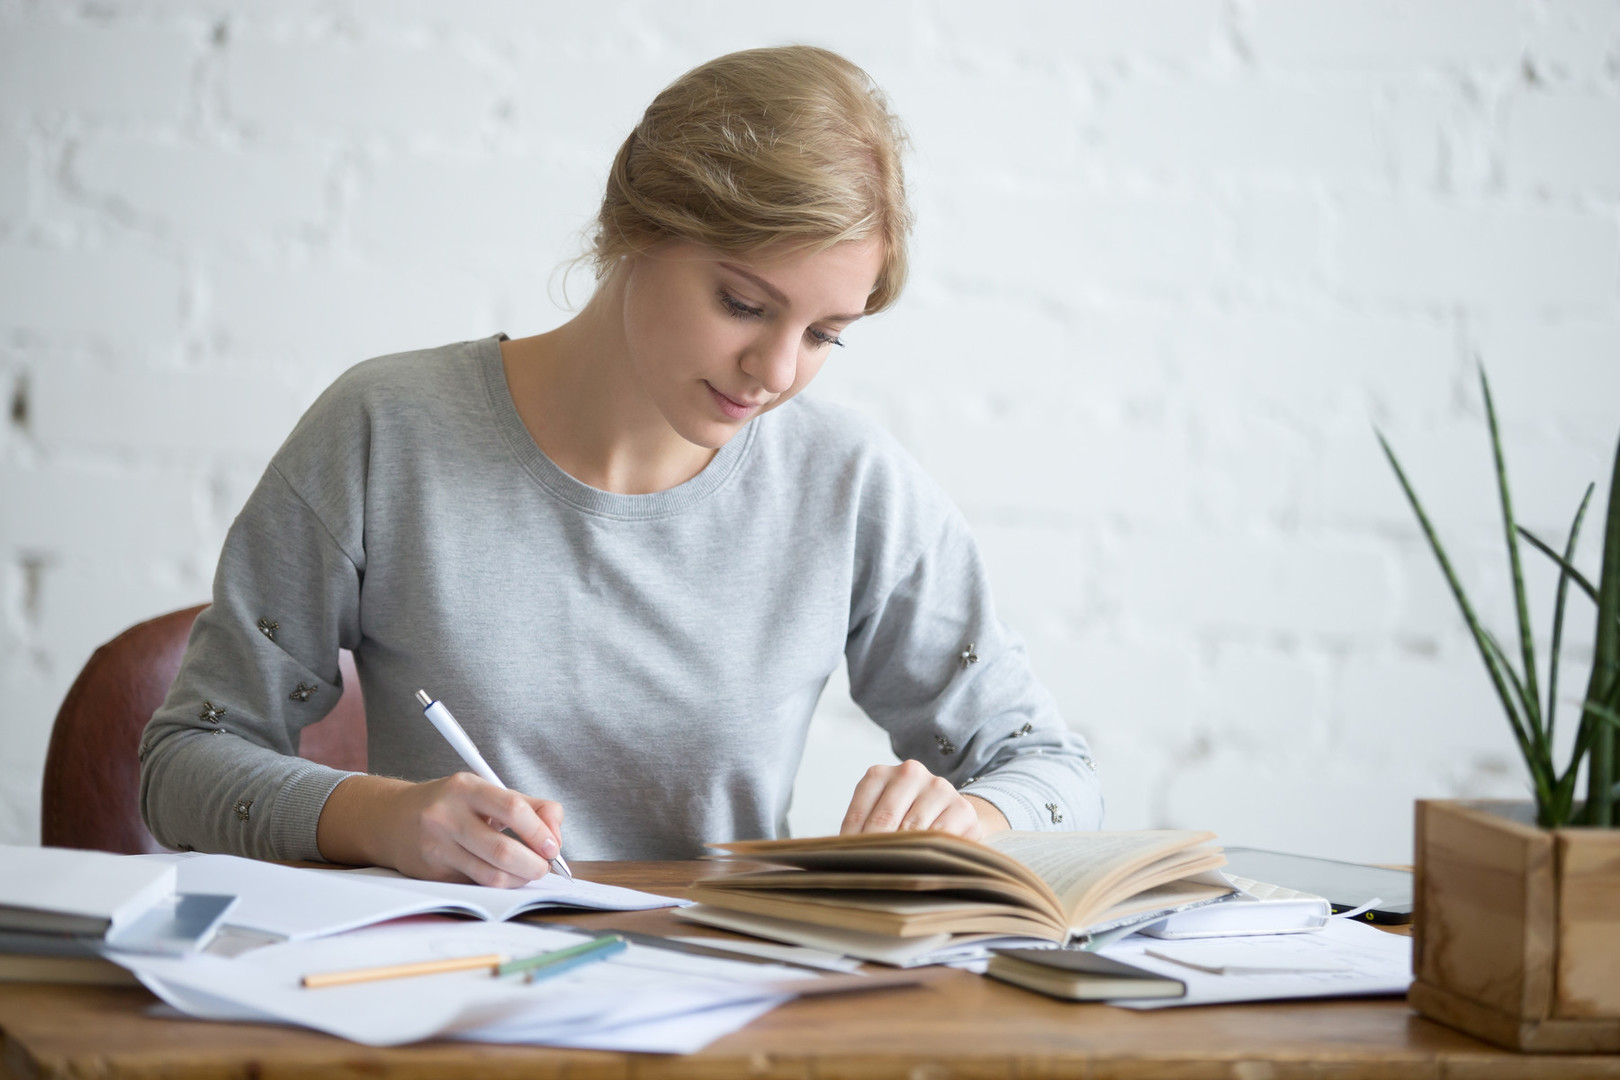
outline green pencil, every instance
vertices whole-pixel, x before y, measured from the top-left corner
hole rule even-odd
[[[551,977],[583,965],[605,959],[625,949],[627,944],[623,938],[611,934],[594,938],[588,941],[556,950],[510,961],[499,965],[494,972],[498,976],[522,973],[529,982]]]

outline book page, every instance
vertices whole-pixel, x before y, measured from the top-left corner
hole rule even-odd
[[[812,871],[765,871],[705,879],[702,884],[705,889],[735,890],[742,889],[757,892],[804,891],[822,889],[852,890],[856,889],[889,892],[947,892],[953,895],[987,898],[1006,903],[1029,906],[1030,890],[1021,883],[1005,882],[998,878],[979,876],[948,876],[923,874],[827,873]]]
[[[814,870],[843,871],[871,870],[907,873],[975,873],[992,874],[1027,883],[1038,890],[1045,889],[1044,883],[1017,860],[1011,860],[988,845],[939,831],[908,831],[738,842],[708,845],[748,859]]]
[[[1178,850],[1194,847],[1214,839],[1214,833],[1189,830],[1145,830],[1079,833],[1042,833],[1013,831],[995,834],[984,840],[987,845],[1025,864],[1050,885],[1062,902],[1065,913],[1070,916],[1090,898],[1087,894],[1104,892],[1119,879]]]
[[[513,889],[415,879],[385,868],[367,868],[362,870],[320,871],[359,877],[441,901],[445,910],[462,911],[493,921],[503,921],[525,912],[547,908],[577,908],[622,911],[641,910],[682,905],[682,900],[622,887],[592,882],[577,878],[571,880],[554,873]]]

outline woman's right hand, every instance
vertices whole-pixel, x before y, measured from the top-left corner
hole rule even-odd
[[[375,776],[350,776],[338,784],[327,800],[317,824],[317,844],[323,857],[339,864],[390,866],[411,877],[513,888],[545,875],[560,850],[561,804],[500,788],[470,773],[459,772],[443,779],[420,783]],[[502,834],[508,828],[518,839]]]

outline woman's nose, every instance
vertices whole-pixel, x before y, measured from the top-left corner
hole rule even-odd
[[[742,366],[744,371],[756,380],[770,393],[779,395],[791,388],[796,377],[798,357],[798,338],[787,334],[772,334],[756,343],[745,356]]]

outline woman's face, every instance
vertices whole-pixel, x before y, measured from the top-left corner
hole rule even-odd
[[[693,444],[713,449],[722,446],[751,419],[791,398],[813,379],[845,328],[861,315],[880,269],[882,248],[876,240],[842,243],[824,251],[738,257],[686,242],[671,242],[646,255],[630,257],[624,293],[624,324],[631,366],[645,394],[676,433]]]

